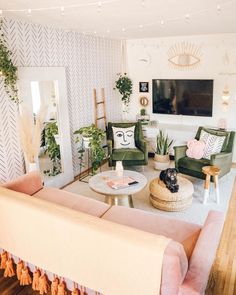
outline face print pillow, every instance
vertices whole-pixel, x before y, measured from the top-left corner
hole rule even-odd
[[[133,127],[123,128],[112,127],[113,130],[114,146],[115,149],[126,148],[135,148],[134,132],[135,126],[131,126]]]

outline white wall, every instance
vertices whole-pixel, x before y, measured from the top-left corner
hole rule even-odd
[[[58,66],[65,67],[68,97],[70,124],[70,135],[72,144],[74,172],[75,175],[79,173],[79,164],[77,158],[77,151],[74,142],[73,132],[80,127],[88,125],[94,122],[94,113],[93,88],[99,89],[104,86],[107,100],[107,110],[108,120],[119,120],[121,117],[121,107],[120,100],[117,93],[113,90],[116,74],[120,72],[121,68],[121,42],[118,40],[106,39],[93,36],[84,36],[76,32],[66,32],[62,30],[31,23],[5,18],[3,28],[7,43],[9,48],[13,53],[12,57],[15,64],[22,67],[39,66]],[[18,112],[17,107],[14,103],[10,101],[5,92],[3,85],[3,79],[0,79],[0,182],[9,180],[23,173],[24,169],[24,164],[18,136],[17,117]]]
[[[210,35],[156,38],[131,40],[127,40],[127,49],[128,71],[134,85],[134,89],[131,101],[129,118],[133,119],[140,109],[139,98],[143,94],[139,92],[139,81],[148,81],[150,90],[147,96],[151,99],[147,110],[150,115],[152,120],[157,120],[162,123],[190,125],[205,125],[216,126],[219,118],[227,118],[228,128],[236,129],[236,38],[236,34],[221,34],[219,35]],[[214,79],[213,114],[212,118],[200,117],[154,114],[152,112],[152,79],[159,79]],[[179,42],[187,42],[192,43],[201,48],[201,62],[199,66],[195,68],[186,70],[179,70],[169,65],[167,53],[170,47]],[[221,98],[225,83],[228,84],[230,92],[230,102],[229,109],[224,112],[222,106],[222,100]],[[149,59],[149,64],[138,60],[144,57]],[[234,152],[234,161],[236,161],[236,152]],[[229,73],[229,75],[222,75],[222,73]]]

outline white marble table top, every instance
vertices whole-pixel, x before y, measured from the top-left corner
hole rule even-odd
[[[89,181],[89,185],[91,189],[101,194],[108,195],[131,195],[136,193],[143,189],[146,185],[147,181],[146,177],[142,174],[137,172],[128,170],[124,170],[123,175],[123,177],[132,177],[134,180],[138,182],[138,184],[135,184],[123,189],[116,189],[110,188],[106,182],[110,180],[117,180],[121,178],[116,174],[118,173],[114,170],[108,170],[110,171],[105,171],[97,174],[91,177]]]

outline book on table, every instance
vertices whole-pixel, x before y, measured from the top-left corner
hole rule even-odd
[[[132,185],[137,184],[139,183],[136,181],[131,177],[123,177],[120,179],[113,179],[106,181],[107,185],[113,189],[119,189],[126,188]]]

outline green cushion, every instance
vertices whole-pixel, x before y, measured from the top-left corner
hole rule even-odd
[[[112,160],[118,161],[127,160],[144,160],[144,153],[140,150],[136,148],[134,149],[126,149],[122,148],[124,149],[113,149],[112,156]]]
[[[198,160],[187,157],[182,157],[178,162],[178,166],[181,167],[185,168],[190,170],[197,171],[201,172],[203,166],[207,166],[210,165],[210,160],[204,159],[202,159]]]

